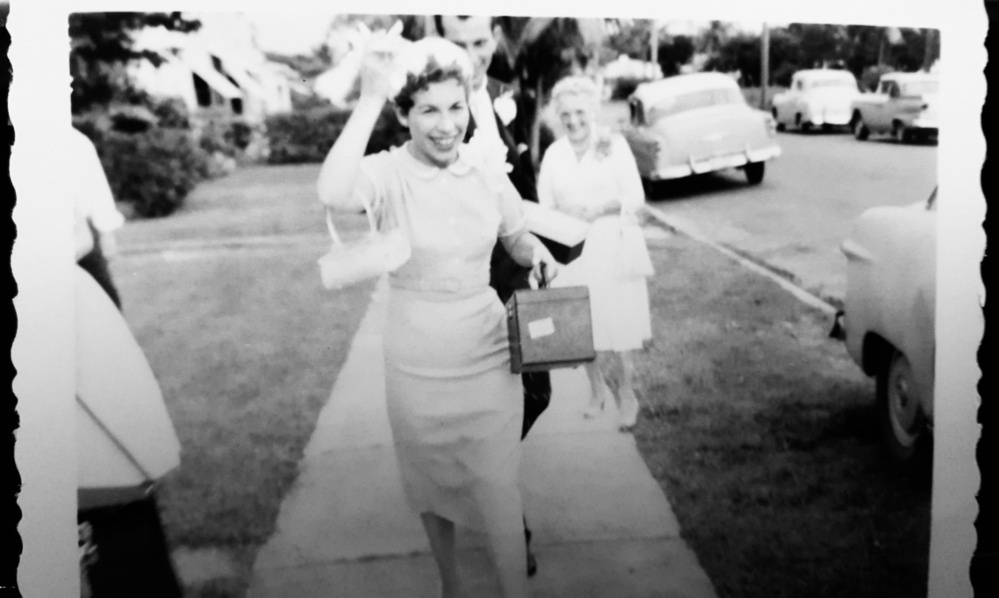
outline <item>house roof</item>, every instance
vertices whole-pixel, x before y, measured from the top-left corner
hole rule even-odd
[[[242,90],[210,65],[204,65],[195,60],[190,59],[185,57],[183,53],[178,56],[168,56],[167,59],[181,62],[185,66],[202,79],[214,90],[227,99],[243,98],[243,94]]]

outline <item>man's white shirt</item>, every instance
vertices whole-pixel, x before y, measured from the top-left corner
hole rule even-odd
[[[502,142],[499,131],[497,127],[495,114],[493,110],[492,102],[485,84],[483,84],[480,89],[473,90],[470,96],[470,109],[476,125],[476,129],[475,136],[482,132],[494,140]]]

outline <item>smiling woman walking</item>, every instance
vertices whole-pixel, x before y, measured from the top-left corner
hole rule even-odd
[[[497,571],[504,597],[527,597],[521,499],[518,484],[523,396],[521,377],[510,371],[505,309],[489,285],[489,259],[497,237],[521,266],[534,266],[536,278],[544,266],[550,279],[558,265],[538,239],[526,231],[520,197],[500,165],[493,165],[488,151],[474,152],[462,143],[467,125],[470,67],[466,53],[449,42],[434,37],[408,45],[390,34],[374,33],[362,58],[360,100],[323,165],[318,186],[321,201],[329,208],[353,212],[370,209],[381,227],[399,226],[412,246],[412,258],[389,276],[390,294],[384,335],[387,407],[407,501],[420,516],[440,573],[443,597],[463,596],[456,563],[455,523],[485,532],[488,552]],[[399,120],[410,129],[411,140],[401,147],[369,156],[362,155],[383,104],[392,97]]]

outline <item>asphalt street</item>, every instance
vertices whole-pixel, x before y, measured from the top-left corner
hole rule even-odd
[[[845,287],[846,260],[838,248],[850,232],[853,220],[866,208],[884,205],[906,205],[927,200],[937,182],[937,147],[935,143],[903,145],[885,137],[859,142],[846,132],[777,133],[782,155],[768,163],[764,181],[758,186],[749,186],[742,171],[733,170],[657,185],[647,202],[671,219],[692,226],[704,236],[794,280],[805,289],[835,304],[842,298]]]

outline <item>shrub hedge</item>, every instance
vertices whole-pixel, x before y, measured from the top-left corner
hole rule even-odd
[[[322,162],[349,118],[352,111],[329,106],[270,116],[266,121],[269,151],[268,163],[275,164]],[[365,153],[374,153],[400,144],[409,139],[408,130],[399,123],[391,106],[387,104],[376,124]]]
[[[196,136],[192,117],[180,99],[150,100],[146,110],[153,119],[143,127],[135,126],[135,118],[128,118],[133,112],[114,106],[74,116],[73,125],[89,137],[96,147],[115,199],[132,207],[131,213],[138,217],[157,217],[169,215],[182,206],[187,195],[199,182],[229,172],[233,155],[249,143],[249,126],[231,119],[215,124],[207,134],[204,130]]]
[[[169,215],[181,207],[187,195],[197,184],[211,175],[211,167],[208,154],[197,145],[188,131],[182,129],[154,128],[143,134],[130,134],[113,131],[104,131],[97,148],[114,196],[117,200],[131,204],[139,217],[157,217]]]

